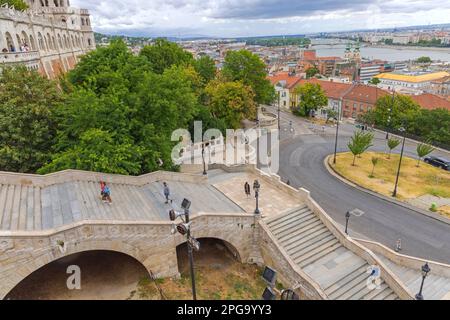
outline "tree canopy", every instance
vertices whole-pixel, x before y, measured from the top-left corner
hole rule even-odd
[[[246,85],[251,87],[255,95],[255,102],[259,104],[271,104],[275,98],[275,90],[267,77],[266,67],[263,61],[256,55],[247,50],[241,50],[237,51],[229,51],[226,55],[222,72],[225,77],[230,81],[241,81]]]
[[[326,106],[328,103],[328,99],[320,84],[307,83],[303,85],[296,88],[294,92],[298,95],[299,101],[300,99],[299,105],[301,112],[301,114],[305,116],[309,116],[312,110],[316,110],[320,107]]]
[[[0,6],[5,5],[3,4],[7,4],[10,6],[14,6],[15,9],[20,11],[28,9],[28,5],[22,0],[0,0]]]
[[[62,96],[54,82],[42,77],[37,71],[28,71],[23,65],[12,68],[4,68],[0,77],[0,170],[29,173],[34,171],[49,160],[56,133],[56,126],[52,114],[59,106],[62,101]]]
[[[175,43],[174,43],[162,38],[158,38],[153,45],[145,46],[141,51],[139,56],[144,57],[147,59],[152,71],[158,74],[162,74],[165,69],[169,68],[174,65],[184,65],[193,64],[194,60],[192,54],[184,50],[179,46]]]

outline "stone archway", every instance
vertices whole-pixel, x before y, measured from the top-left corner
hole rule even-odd
[[[135,291],[139,281],[149,276],[149,272],[143,264],[130,255],[121,252],[108,250],[89,250],[68,255],[50,262],[29,275],[20,282],[6,295],[5,299],[18,300],[35,300],[84,299],[92,300],[115,299],[127,299],[133,291]],[[69,288],[68,285],[79,284],[79,288]]]

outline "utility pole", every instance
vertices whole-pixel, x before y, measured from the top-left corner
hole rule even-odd
[[[192,289],[193,300],[197,300],[196,292],[195,275],[194,267],[193,252],[192,246],[190,242],[191,238],[190,231],[190,227],[188,227],[187,230],[187,240],[188,252],[190,267],[190,273],[191,277]],[[185,214],[186,224],[189,224],[190,219],[189,218],[189,210],[185,208]]]

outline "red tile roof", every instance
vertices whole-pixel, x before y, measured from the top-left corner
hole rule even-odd
[[[374,105],[379,98],[386,95],[390,94],[389,92],[378,88],[374,86],[363,85],[361,84],[357,84],[345,95],[344,99],[366,103]]]
[[[300,78],[302,77],[289,75],[289,73],[287,72],[282,72],[268,77],[268,78],[274,86],[283,81],[286,83],[286,87],[289,88],[290,88],[296,84],[296,83],[302,79]]]
[[[346,92],[350,89],[352,85],[347,83],[342,83],[327,81],[325,81],[313,78],[314,79],[303,79],[298,82],[297,85],[302,85],[306,83],[318,84],[321,86],[325,93],[328,98],[337,99],[339,99],[344,96]]]
[[[412,99],[419,104],[422,108],[430,110],[441,108],[446,108],[444,109],[450,110],[450,101],[449,101],[442,97],[435,95],[427,93],[426,93],[419,95],[411,96]]]

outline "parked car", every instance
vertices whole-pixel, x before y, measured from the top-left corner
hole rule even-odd
[[[425,157],[424,162],[425,162],[436,167],[438,167],[448,171],[450,171],[450,160],[444,158],[431,156],[427,156],[429,157]]]

